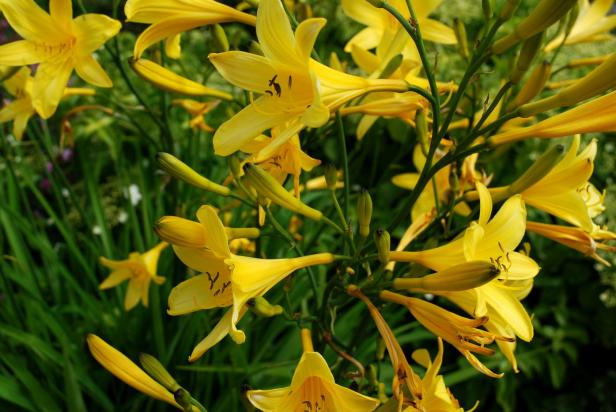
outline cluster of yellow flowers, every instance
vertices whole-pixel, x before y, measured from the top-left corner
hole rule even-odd
[[[607,264],[597,250],[616,250],[608,244],[616,235],[593,221],[604,210],[602,193],[589,182],[597,149],[596,140],[582,148],[580,133],[615,131],[616,77],[616,53],[569,65],[598,65],[594,70],[547,97],[537,99],[550,79],[551,63],[537,62],[536,56],[576,43],[603,40],[616,21],[607,15],[614,1],[541,0],[513,31],[499,30],[514,14],[521,1],[506,0],[501,10],[493,11],[489,0],[482,1],[487,25],[475,48],[470,50],[464,26],[458,19],[452,28],[429,17],[441,0],[341,0],[341,8],[352,19],[365,26],[344,47],[364,75],[351,74],[334,53],[328,66],[312,50],[326,19],[313,17],[307,4],[276,0],[247,1],[234,8],[212,0],[128,0],[125,6],[126,21],[150,25],[136,40],[131,68],[154,86],[188,96],[210,96],[221,100],[202,102],[186,98],[173,101],[194,116],[190,126],[213,132],[203,117],[222,100],[233,100],[235,94],[201,85],[143,57],[149,47],[164,40],[167,57],[180,59],[182,32],[213,24],[222,50],[207,57],[221,77],[250,96],[243,108],[214,131],[213,145],[216,155],[230,157],[230,178],[223,184],[214,183],[168,153],[159,154],[160,167],[178,179],[258,211],[261,226],[267,219],[294,244],[293,234],[282,229],[269,209],[273,203],[305,218],[328,225],[347,244],[352,256],[320,253],[276,260],[239,255],[260,233],[260,228],[228,228],[212,205],[204,205],[196,212],[197,221],[171,216],[162,217],[154,227],[163,242],[143,254],[132,253],[126,261],[100,260],[113,271],[99,287],[104,290],[129,279],[124,308],[131,309],[141,300],[147,307],[150,282],[163,283],[156,271],[158,257],[168,244],[184,264],[198,273],[174,287],[168,299],[168,314],[175,316],[216,308],[229,308],[209,334],[194,349],[188,360],[195,361],[228,335],[239,345],[247,338],[237,324],[248,311],[271,317],[285,310],[263,299],[269,290],[297,270],[336,262],[350,272],[363,267],[367,277],[346,277],[337,289],[365,304],[386,346],[394,371],[390,400],[381,392],[377,400],[336,384],[323,356],[314,350],[309,328],[301,328],[303,352],[289,388],[247,391],[246,397],[255,407],[265,411],[374,411],[382,402],[381,411],[462,411],[439,374],[445,341],[458,350],[478,372],[496,378],[503,376],[487,368],[476,355],[494,355],[493,342],[517,372],[515,339],[533,340],[533,321],[521,302],[529,294],[540,268],[522,242],[526,232],[537,233]],[[0,64],[18,69],[1,71],[5,87],[15,99],[0,111],[0,122],[14,120],[14,137],[21,139],[29,118],[36,113],[45,119],[53,115],[63,96],[94,93],[89,89],[67,88],[73,68],[82,79],[97,87],[111,87],[111,80],[91,54],[121,30],[120,22],[94,13],[73,18],[71,0],[50,0],[49,15],[32,0],[0,0],[0,10],[22,40],[0,46]],[[416,130],[417,142],[412,159],[418,172],[395,175],[392,184],[411,191],[407,201],[412,221],[393,249],[388,231],[377,230],[373,243],[370,239],[373,201],[366,191],[358,196],[358,234],[354,234],[347,212],[339,206],[335,189],[343,187],[348,210],[350,175],[328,168],[325,179],[300,185],[300,174],[321,164],[302,150],[299,137],[305,128],[316,129],[352,114],[362,114],[356,134],[362,140],[379,117],[401,119]],[[185,410],[205,410],[158,365],[142,361],[145,371],[93,334],[87,340],[94,357],[113,374],[144,393]],[[507,186],[491,187],[491,177],[476,169],[481,152],[524,139],[573,136],[568,148],[555,144],[521,176]],[[377,299],[406,306],[417,321],[438,338],[438,353],[433,360],[425,349],[416,350],[411,358],[427,369],[422,378],[414,371],[397,339],[373,301]],[[464,114],[461,105],[467,87],[484,62],[520,46],[510,74],[491,103],[478,113]],[[452,213],[471,217],[477,200],[479,215],[453,241],[429,250],[406,251],[417,236]],[[462,79],[438,81],[424,41],[455,46],[469,67]],[[250,52],[231,50],[220,23],[231,22],[255,27],[257,40]],[[300,199],[300,192],[316,187],[329,189],[340,218],[338,224]],[[397,262],[415,263],[433,272],[419,278],[394,271]],[[528,221],[526,207],[536,208],[570,225]],[[468,314],[466,318],[420,297],[440,296]],[[544,42],[544,33],[558,22],[563,22],[556,37]],[[400,227],[406,214],[385,222],[390,229]],[[561,107],[572,107],[543,120],[540,114]],[[288,10],[301,10],[305,18],[299,23]],[[283,186],[290,174],[294,184],[292,193]],[[38,63],[34,77],[26,65]],[[371,273],[372,261],[380,263],[378,271]],[[256,17],[245,11],[257,7]],[[495,214],[494,204],[503,203]]]

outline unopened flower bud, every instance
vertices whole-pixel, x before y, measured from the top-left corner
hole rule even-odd
[[[329,190],[335,190],[338,178],[336,167],[332,164],[330,163],[325,166],[324,177],[325,175],[326,184]]]
[[[559,161],[564,151],[564,147],[561,143],[551,148],[535,161],[531,167],[527,169],[528,170],[507,188],[507,195],[512,196],[522,192],[535,184],[545,177],[556,165]]]
[[[268,173],[258,166],[248,163],[244,165],[245,179],[257,192],[260,195],[268,199],[272,202],[289,210],[317,221],[323,217],[322,212],[310,207],[291,194]]]
[[[521,0],[506,0],[505,3],[502,8],[501,11],[499,18],[500,21],[505,22],[509,20],[513,15],[519,6],[521,2]]]
[[[359,226],[359,233],[361,237],[366,238],[370,235],[370,224],[372,215],[373,205],[371,197],[367,190],[363,189],[360,194],[358,198],[357,209],[358,220]]]
[[[214,52],[225,52],[229,51],[229,42],[223,27],[219,24],[212,25],[212,35],[214,42]]]
[[[432,274],[418,278],[398,278],[393,280],[393,284],[394,288],[400,289],[424,291],[462,291],[472,289],[481,286],[497,277],[501,272],[494,264],[484,261],[471,261],[454,266]]]
[[[543,38],[543,32],[541,32],[524,41],[516,63],[516,66],[511,75],[510,81],[517,84],[528,70],[539,50],[540,50]]]
[[[415,127],[417,138],[423,153],[427,154],[429,150],[429,143],[428,124],[426,116],[424,109],[417,109],[415,116]]]
[[[548,61],[544,61],[536,66],[514,100],[513,107],[519,107],[529,102],[543,90],[551,74],[552,65]]]
[[[143,368],[150,376],[164,387],[171,392],[175,393],[178,389],[182,389],[176,381],[159,361],[154,357],[148,354],[142,353],[139,358],[140,363]]]
[[[390,244],[390,235],[388,231],[379,228],[375,233],[375,243],[377,248],[379,260],[383,265],[387,264],[389,261],[390,249],[391,245]]]
[[[486,21],[490,20],[492,16],[492,7],[491,0],[482,0],[482,10]]]
[[[469,51],[467,35],[465,26],[463,22],[458,18],[454,18],[454,26],[453,24],[454,31],[458,44],[459,53],[464,59],[468,59],[470,55]]]
[[[174,216],[164,216],[155,223],[154,229],[157,235],[163,240],[174,245],[183,247],[200,248],[206,246],[206,232],[204,226],[198,222]]]
[[[248,305],[253,312],[257,315],[261,317],[271,317],[279,315],[283,312],[282,306],[278,305],[273,305],[268,302],[264,297],[260,296],[255,298],[248,301]]]
[[[172,176],[177,178],[189,184],[199,188],[219,194],[223,196],[227,196],[231,193],[229,188],[215,183],[204,177],[191,168],[186,164],[174,156],[168,153],[159,152],[156,157],[160,167]]]
[[[192,411],[192,409],[191,396],[189,392],[183,388],[180,388],[174,392],[174,398],[177,403],[182,407],[184,411],[188,412]]]
[[[500,39],[493,44],[492,51],[496,54],[501,54],[519,42],[527,39],[543,31],[566,15],[572,7],[576,4],[577,0],[542,0],[535,8],[528,17],[518,24],[512,33]],[[509,7],[507,2],[505,7]]]

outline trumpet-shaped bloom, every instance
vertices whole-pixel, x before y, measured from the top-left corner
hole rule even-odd
[[[613,115],[613,108],[616,103],[616,91],[601,97],[594,99],[579,106],[548,118],[533,125],[526,127],[518,127],[509,129],[497,134],[490,138],[490,142],[493,146],[509,143],[528,138],[536,137],[541,138],[553,138],[585,133],[602,132],[612,131],[616,130],[616,116]]]
[[[372,81],[336,71],[309,58],[318,34],[325,23],[325,19],[317,18],[305,20],[293,32],[280,0],[264,0],[259,3],[256,28],[257,36],[264,56],[238,51],[210,54],[209,59],[224,78],[233,84],[260,96],[218,129],[214,137],[214,146],[217,154],[225,156],[230,155],[267,130],[280,126],[280,131],[263,152],[263,156],[269,155],[305,127],[320,127],[329,120],[330,113],[346,102],[367,92],[394,89],[400,91],[407,90],[406,82],[378,79]]]
[[[169,245],[165,242],[162,242],[153,248],[142,254],[135,252],[131,253],[128,259],[119,261],[111,260],[104,257],[100,257],[101,264],[113,270],[110,274],[99,286],[100,289],[106,289],[114,287],[123,282],[129,279],[129,284],[127,290],[124,303],[125,310],[129,310],[135,307],[141,299],[144,306],[148,307],[149,288],[151,280],[160,285],[165,282],[165,278],[161,277],[156,274],[158,260],[162,251]]]
[[[597,144],[594,140],[579,153],[580,143],[580,137],[576,136],[573,140],[571,146],[563,158],[545,177],[521,193],[524,200],[527,204],[545,211],[589,232],[593,231],[595,225],[591,219],[601,212],[602,200],[596,189],[588,181],[592,174],[594,168],[593,164],[597,149]]]
[[[614,37],[609,33],[616,25],[616,16],[609,14],[615,0],[596,0],[591,3],[587,0],[582,0],[580,10],[577,18],[569,34],[566,38],[563,32],[545,46],[545,51],[548,52],[560,46],[563,42],[567,45],[608,40]]]
[[[219,340],[228,333],[238,343],[244,343],[245,333],[235,327],[241,317],[246,303],[251,299],[262,295],[295,270],[314,265],[331,263],[334,259],[333,254],[325,253],[286,259],[261,259],[234,255],[230,252],[228,236],[221,221],[212,207],[203,205],[196,214],[207,234],[206,247],[200,248],[173,246],[174,251],[184,264],[200,272],[200,274],[185,281],[173,288],[168,301],[169,315],[183,315],[197,311],[220,307],[232,307],[215,328],[217,332],[206,338],[207,342],[200,344],[191,355],[190,360],[195,360],[203,354],[202,347],[211,347],[211,342]]]
[[[50,15],[44,11],[32,0],[0,0],[0,9],[11,26],[24,39],[0,46],[0,64],[19,66],[39,63],[32,85],[31,99],[33,107],[44,118],[49,118],[55,112],[73,69],[85,81],[98,87],[112,87],[112,82],[104,70],[91,54],[117,33],[121,27],[121,23],[101,14],[86,14],[72,19],[72,0],[50,0]]]
[[[345,51],[350,52],[355,45],[367,50],[375,48],[382,40],[384,36],[391,36],[402,28],[399,23],[388,11],[372,6],[368,0],[342,0],[343,9],[348,16],[367,27],[355,35],[345,46]],[[417,18],[417,23],[421,29],[422,36],[427,40],[445,44],[456,44],[456,38],[452,29],[439,22],[428,17],[440,4],[443,0],[425,0],[413,3],[414,10]],[[388,2],[403,15],[406,19],[410,19],[410,13],[404,0],[389,0]],[[407,36],[407,42],[411,42]]]
[[[146,48],[164,39],[167,55],[173,58],[178,58],[181,52],[180,41],[180,33],[199,27],[216,23],[237,22],[255,26],[255,17],[213,0],[127,0],[124,11],[129,22],[151,24],[137,39],[134,49],[134,58],[140,58]]]
[[[22,67],[11,77],[3,83],[8,92],[14,97],[13,101],[0,110],[0,123],[13,120],[13,134],[17,140],[21,140],[29,120],[36,112],[32,102],[32,89],[33,79],[30,73],[30,69],[26,67]],[[94,94],[94,90],[85,88],[65,88],[62,96],[81,95],[90,95]]]
[[[500,276],[484,285],[468,290],[473,294],[475,306],[471,312],[477,317],[486,316],[491,319],[493,312],[508,323],[517,336],[526,341],[531,341],[533,334],[533,329],[529,315],[511,290],[512,285],[531,280],[537,275],[539,268],[535,261],[523,254],[515,251],[524,236],[526,225],[526,211],[521,196],[517,195],[508,199],[491,220],[492,201],[488,191],[482,183],[476,183],[480,198],[480,213],[479,220],[472,223],[462,236],[445,245],[432,249],[413,252],[390,252],[390,260],[419,263],[436,271],[443,270],[473,260],[490,261],[501,270]],[[456,302],[452,297],[469,291],[439,293]]]
[[[88,347],[92,355],[100,365],[116,377],[135,389],[151,397],[165,402],[179,409],[183,409],[175,400],[173,394],[164,387],[123,354],[96,335],[90,333],[87,337]]]
[[[271,140],[276,138],[276,128],[272,132],[273,138],[263,135],[259,136],[241,148],[241,150],[252,155],[246,161],[258,165],[273,176],[276,180],[282,184],[286,179],[289,174],[293,175],[294,188],[296,197],[299,197],[300,179],[301,170],[310,171],[315,167],[321,164],[320,160],[312,158],[301,149],[300,143],[298,135],[294,135],[285,143],[278,147],[276,151],[270,154],[262,155],[271,142]]]
[[[267,390],[250,390],[246,394],[250,402],[259,409],[266,412],[306,411],[348,411],[369,412],[374,410],[379,404],[378,400],[358,393],[335,383],[334,378],[324,358],[318,352],[306,351],[302,356],[294,373],[290,387]]]
[[[494,378],[499,378],[504,375],[494,373],[476,358],[475,353],[488,356],[494,355],[494,351],[483,346],[497,340],[514,341],[514,338],[499,336],[478,328],[488,321],[488,317],[482,317],[475,319],[468,319],[448,311],[438,306],[420,299],[408,297],[387,291],[382,291],[379,297],[406,306],[415,318],[426,328],[452,345],[463,354],[472,366],[482,373]]]

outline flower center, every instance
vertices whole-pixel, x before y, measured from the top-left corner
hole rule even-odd
[[[35,42],[35,51],[44,55],[46,59],[51,59],[60,57],[64,57],[73,50],[76,44],[76,38],[72,36],[67,36],[65,40],[61,42],[57,43]]]

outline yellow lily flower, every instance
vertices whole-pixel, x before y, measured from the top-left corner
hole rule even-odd
[[[108,289],[116,286],[124,281],[129,280],[129,284],[127,290],[124,303],[125,310],[132,310],[141,299],[144,306],[148,307],[149,288],[151,280],[160,285],[165,282],[165,278],[156,275],[157,264],[160,254],[169,244],[165,242],[162,242],[153,248],[142,254],[135,252],[131,253],[128,259],[119,261],[111,260],[101,256],[100,260],[101,264],[113,270],[108,277],[99,285],[99,289]]]
[[[598,234],[589,233],[582,228],[533,222],[527,221],[527,231],[535,233],[576,250],[586,255],[607,266],[611,266],[610,263],[597,254],[597,250],[604,250],[612,252],[616,252],[616,248],[600,241],[605,240],[616,240],[616,234],[605,230],[599,230]],[[594,236],[597,236],[596,240]]]
[[[4,81],[3,85],[7,90],[15,99],[0,110],[0,123],[8,122],[13,119],[13,135],[18,140],[22,139],[25,129],[29,120],[36,112],[32,102],[32,90],[33,80],[28,67],[22,67],[12,76]],[[63,92],[63,97],[77,95],[93,95],[95,90],[84,88],[66,88]]]
[[[486,187],[478,181],[476,185],[480,198],[480,213],[479,220],[472,223],[462,236],[445,245],[429,250],[410,252],[390,252],[390,259],[395,261],[419,263],[436,271],[440,271],[466,262],[478,260],[488,261],[494,264],[500,269],[501,273],[497,278],[479,287],[470,290],[474,297],[475,303],[474,309],[470,313],[477,317],[485,316],[492,317],[492,313],[496,313],[510,325],[517,336],[526,341],[530,341],[534,333],[530,318],[521,303],[509,289],[521,282],[525,283],[537,275],[539,268],[535,261],[521,253],[515,252],[515,248],[519,245],[524,235],[526,226],[526,211],[521,196],[517,195],[508,199],[494,217],[490,219],[492,211],[492,200]],[[437,291],[425,291],[442,295],[457,303],[452,297],[469,291],[461,291],[441,293]]]
[[[112,82],[104,70],[91,54],[117,33],[121,27],[121,23],[101,14],[86,14],[72,19],[72,0],[51,0],[50,5],[50,14],[45,13],[33,0],[0,0],[0,9],[11,26],[24,39],[0,46],[0,64],[19,66],[39,63],[32,85],[32,105],[42,118],[49,118],[55,112],[73,69],[85,81],[99,87],[112,87]]]
[[[196,215],[207,232],[206,247],[196,248],[173,245],[176,254],[184,264],[200,272],[200,274],[175,286],[169,295],[168,306],[168,314],[175,316],[212,308],[233,306],[216,328],[224,337],[228,332],[236,343],[242,343],[246,340],[244,332],[236,328],[244,307],[249,300],[265,293],[292,272],[313,265],[333,263],[335,257],[331,254],[325,253],[285,259],[260,259],[235,255],[230,252],[228,236],[221,221],[212,206],[201,206]],[[197,359],[200,354],[193,352],[190,361]]]
[[[399,411],[404,402],[418,402],[423,398],[421,380],[412,369],[399,343],[384,318],[368,297],[364,295],[356,285],[349,285],[346,293],[359,299],[366,305],[373,320],[384,342],[392,364],[394,372],[392,387],[393,394],[397,401]],[[404,395],[411,395],[410,400]]]
[[[190,99],[176,99],[172,101],[172,105],[182,108],[188,112],[192,117],[189,123],[190,127],[208,132],[211,132],[215,130],[206,123],[205,116],[212,110],[217,107],[220,102],[219,100],[215,100],[206,102],[201,102]]]
[[[175,401],[174,395],[123,354],[96,335],[88,333],[87,340],[88,347],[92,355],[100,365],[116,377],[135,389],[153,398],[167,403],[181,410],[185,410]]]
[[[594,99],[579,106],[548,118],[533,125],[526,127],[513,128],[497,134],[490,138],[490,143],[495,146],[533,137],[544,138],[552,138],[568,136],[577,134],[612,131],[616,130],[616,116],[613,115],[613,107],[616,102],[616,91],[601,97]]]
[[[414,317],[427,329],[437,336],[443,339],[455,347],[469,362],[475,369],[488,376],[499,379],[504,374],[496,374],[477,359],[474,353],[489,356],[495,354],[493,350],[483,346],[496,340],[515,341],[509,337],[500,336],[478,328],[487,322],[488,318],[484,316],[476,319],[469,319],[450,312],[436,305],[420,299],[405,296],[388,291],[382,291],[379,296],[383,299],[406,306]]]
[[[277,129],[273,129],[271,138],[264,135],[259,136],[241,148],[242,151],[252,155],[245,160],[247,162],[256,164],[273,176],[279,183],[283,184],[289,174],[293,175],[295,196],[299,197],[300,182],[299,180],[302,170],[306,171],[310,171],[315,167],[321,164],[320,160],[313,158],[301,150],[299,135],[292,136],[289,140],[278,147],[275,152],[264,156],[261,154],[277,136]]]
[[[385,10],[374,7],[366,0],[342,0],[342,6],[345,13],[354,20],[367,27],[354,36],[345,47],[345,51],[350,52],[354,44],[367,51],[378,46],[384,36],[390,36],[401,28],[399,22]],[[414,10],[424,39],[444,44],[453,44],[457,43],[454,31],[445,25],[428,17],[442,2],[442,0],[425,0],[413,3]],[[389,0],[388,2],[403,15],[406,19],[410,19],[410,13],[404,0]]]
[[[442,363],[444,351],[444,346],[441,338],[439,336],[438,341],[438,353],[432,362],[427,349],[419,349],[413,352],[411,356],[416,362],[427,369],[421,382],[422,390],[422,395],[421,404],[413,405],[404,409],[404,412],[419,412],[428,411],[451,412],[463,412],[463,409],[457,400],[446,386],[444,380],[443,376],[438,374]]]
[[[226,157],[238,150],[266,130],[279,126],[281,130],[261,155],[270,155],[281,145],[305,127],[320,127],[329,120],[330,113],[348,101],[368,92],[385,90],[406,91],[406,82],[390,80],[369,80],[339,72],[309,58],[316,38],[326,21],[321,18],[305,19],[293,32],[280,0],[263,0],[259,3],[256,28],[258,40],[265,56],[237,51],[210,54],[209,59],[224,78],[234,85],[261,95],[217,130],[214,137],[215,153]]]
[[[151,25],[137,38],[133,54],[136,59],[140,58],[144,51],[152,45],[165,39],[166,52],[169,57],[178,58],[181,52],[180,41],[180,33],[199,27],[218,23],[237,22],[254,26],[256,21],[254,16],[240,11],[219,2],[211,0],[193,0],[189,2],[181,0],[127,0],[124,11],[128,22],[142,23]]]
[[[551,51],[558,47],[563,43],[566,45],[607,40],[614,38],[609,32],[616,26],[616,16],[609,14],[615,0],[596,0],[591,3],[587,0],[581,0],[580,10],[577,18],[566,40],[563,32],[546,45],[544,50],[547,52]]]
[[[595,139],[579,153],[580,137],[576,136],[573,140],[571,146],[563,158],[544,178],[525,190],[521,194],[527,204],[551,214],[587,231],[592,232],[595,226],[591,218],[602,212],[602,204],[601,197],[595,188],[588,181],[592,174],[594,167],[593,163],[597,150],[597,145]]]
[[[346,411],[371,412],[378,406],[379,400],[358,393],[335,383],[334,378],[325,360],[321,354],[314,351],[309,335],[309,330],[302,328],[302,340],[304,351],[295,371],[289,387],[267,390],[248,390],[246,396],[253,406],[265,412],[279,412],[307,410],[312,411]]]

